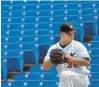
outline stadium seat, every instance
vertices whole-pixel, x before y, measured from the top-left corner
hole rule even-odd
[[[33,72],[35,73],[30,73],[28,76],[28,80],[36,81],[40,81],[41,77],[40,78],[40,73],[39,72],[37,73]]]
[[[91,74],[91,78],[92,80],[99,79],[99,72],[92,72]]]
[[[27,81],[27,86],[30,87],[34,87],[32,86],[37,87],[42,87],[43,86],[41,82],[39,81]]]
[[[53,42],[53,44],[57,43],[60,39],[60,36],[55,36]]]
[[[39,63],[42,64],[44,60],[45,55],[46,56],[49,46],[46,44],[44,45],[40,45],[39,48]]]
[[[3,87],[8,87],[8,82],[2,82],[1,85]]]
[[[80,42],[81,41],[81,37],[79,29],[74,35],[74,40],[76,40]]]
[[[94,48],[99,48],[99,44],[98,46],[99,42],[99,41],[91,41],[91,48],[96,49]]]
[[[18,74],[14,76],[14,80],[17,81],[22,81],[27,80],[27,76],[26,78],[27,74]]]
[[[99,57],[96,56],[92,57],[91,55],[91,64],[99,64]]]
[[[98,69],[95,67],[99,67],[99,64],[92,64],[91,67],[91,72],[99,72],[99,69]]]
[[[42,72],[43,72],[43,69],[41,65],[39,63],[38,65],[31,67],[29,72],[31,73]]]
[[[57,87],[59,85],[55,84],[58,82],[54,81],[43,81],[43,86],[46,87],[46,86],[49,87]]]
[[[43,80],[46,81],[52,81],[53,80],[58,81],[59,79],[56,72],[48,72],[50,73],[46,72],[44,74]]]
[[[8,65],[8,72],[20,72],[20,59],[18,58],[9,58],[7,59]]]
[[[99,80],[95,80],[91,81],[91,87],[97,87],[99,84]]]
[[[23,84],[25,84],[24,80],[22,81],[17,81],[9,82],[11,83],[7,85],[11,85],[9,86],[14,87],[20,86],[18,87],[24,87],[25,85]]]
[[[95,28],[94,23],[84,23],[84,41],[87,42],[92,41],[92,36],[95,36]],[[90,18],[90,17],[89,16],[89,18]],[[85,19],[86,19],[86,18],[85,17]]]
[[[23,53],[24,57],[23,55],[24,59],[24,64],[35,64],[35,53],[32,51],[24,51],[24,55]]]

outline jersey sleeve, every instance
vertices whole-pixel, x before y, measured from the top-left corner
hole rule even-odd
[[[46,61],[50,60],[50,51],[56,47],[53,45],[48,49],[48,51],[44,59],[44,61]]]
[[[78,56],[78,57],[83,58],[89,58],[90,61],[90,56],[86,48],[83,44],[80,43],[78,46],[78,54],[77,52]]]

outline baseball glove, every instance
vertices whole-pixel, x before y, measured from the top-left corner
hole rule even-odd
[[[65,58],[65,53],[60,49],[53,49],[52,51],[51,49],[50,56],[50,60],[51,60],[53,64],[57,65],[58,64],[62,64],[67,62],[68,60],[69,59]]]

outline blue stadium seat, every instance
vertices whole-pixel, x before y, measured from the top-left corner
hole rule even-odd
[[[13,12],[17,11],[21,11],[20,7],[21,9],[22,7],[22,5],[14,5],[12,9]]]
[[[24,23],[35,23],[36,19],[36,18],[32,16],[32,17],[27,16],[23,19],[25,19]],[[26,16],[28,13],[27,11]],[[33,15],[33,14],[32,13],[32,15]]]
[[[23,33],[24,38],[25,37],[32,36],[30,37],[34,36],[35,32],[34,34],[34,29],[30,29],[32,30],[24,30],[20,32],[22,32],[21,35]],[[33,39],[33,38],[32,37],[32,39]]]
[[[27,86],[30,87],[34,87],[32,86],[37,87],[42,87],[42,85],[40,85],[40,81],[27,81]]]
[[[49,13],[50,15],[50,11],[49,10],[45,11],[41,10],[40,12],[39,10],[37,14],[40,14],[40,18],[41,17],[45,18],[50,16]],[[48,22],[48,21],[47,20],[47,22]],[[42,23],[43,23],[43,22],[42,21]]]
[[[38,35],[41,36],[46,35],[46,36],[50,34],[48,33],[50,33],[48,29],[43,29],[45,30],[38,30]]]
[[[36,10],[33,10],[35,7],[31,10],[27,10],[28,8],[26,5],[26,11],[25,9],[26,17],[24,18],[30,18],[35,19],[36,15]],[[31,15],[31,13],[32,13],[32,14]],[[28,21],[29,21],[29,20],[28,19]]]
[[[44,84],[43,85],[44,87],[48,86],[46,87],[57,87],[56,81],[43,81]]]
[[[7,23],[8,19],[9,18],[3,17],[1,19],[1,24]],[[2,13],[1,12],[1,14],[2,14]],[[6,14],[7,14],[7,13],[6,12]]]
[[[98,46],[99,42],[99,41],[91,41],[91,48],[99,48],[99,44]]]
[[[42,64],[44,60],[45,55],[46,56],[49,46],[47,44],[45,45],[40,45],[39,48],[39,63]]]
[[[71,22],[75,30],[77,30],[80,29],[78,30],[82,29],[80,25],[80,22],[74,21],[75,22]]]
[[[8,62],[7,60],[8,64],[8,72],[20,72],[21,71],[20,68],[20,59],[16,58],[8,58]]]
[[[53,80],[58,81],[59,79],[56,72],[48,72],[50,73],[46,72],[44,74],[43,80],[46,81],[52,81]]]
[[[17,19],[17,17],[12,17],[11,19],[11,23],[21,23],[21,19],[22,19],[19,15]],[[13,14],[17,14],[21,15],[17,12],[12,14],[14,15],[12,16],[16,16]],[[16,31],[17,31],[17,30],[16,29]]]
[[[22,47],[24,51],[29,51],[34,50],[34,46],[35,48],[34,43],[34,42],[29,43],[31,42],[27,43],[22,43],[23,47]]]
[[[5,41],[5,36],[1,36],[1,42],[4,43]]]
[[[7,18],[9,15],[9,13],[4,11],[5,12],[2,11],[1,13],[3,18],[4,16],[7,20],[6,16]],[[4,23],[3,21],[2,23]],[[6,22],[7,22],[7,21],[6,20]]]
[[[7,24],[1,24],[1,28],[4,30],[7,30]]]
[[[92,15],[94,11],[92,10],[94,9],[82,9],[82,13],[80,14],[85,15]]]
[[[57,2],[54,2],[53,6],[54,5],[53,9],[55,10],[59,9],[58,10],[64,9],[64,3],[62,2],[63,3],[59,2],[61,3]]]
[[[36,81],[40,81],[41,77],[40,78],[40,73],[39,72],[37,73],[33,72],[35,73],[30,73],[28,76],[28,80]]]
[[[97,81],[93,80],[95,81],[91,81],[91,87],[98,87],[99,83],[99,79],[98,81],[96,80]]]
[[[42,14],[42,16],[40,15],[38,22],[39,21],[39,23],[47,23],[50,22],[50,18],[49,18],[50,16],[49,15],[50,14],[48,10],[44,15]],[[47,28],[47,31],[49,28]],[[45,15],[45,16],[44,15]],[[47,16],[46,16],[47,15]]]
[[[60,27],[61,24],[63,24],[59,22],[57,23],[53,23],[53,27],[52,27],[54,32],[58,32],[59,31]],[[59,34],[60,33],[58,33],[58,34]]]
[[[26,11],[29,10],[31,11],[36,10],[36,4],[32,3],[34,4],[26,4],[26,10],[25,8]],[[34,14],[33,13],[33,15],[34,15]]]
[[[99,56],[99,49],[96,49],[94,50],[91,51],[91,56]]]
[[[38,28],[36,29],[48,29],[49,27],[49,23],[48,22],[46,23],[40,23],[38,24]]]
[[[54,10],[53,15],[55,17],[60,16],[64,16],[64,11],[61,11],[64,9],[60,9],[58,10]]]
[[[92,22],[88,23],[84,23],[84,36],[94,36],[95,34],[95,28],[94,23],[90,23]],[[89,18],[90,18],[90,17],[89,16]]]
[[[47,45],[40,45],[39,48],[39,56],[41,57],[45,57],[47,53],[49,46]]]
[[[96,80],[94,79],[99,79],[99,72],[92,72],[91,75],[91,79]]]
[[[24,59],[24,64],[35,64],[35,55],[34,51],[24,51],[23,55]]]
[[[8,82],[2,82],[1,85],[3,87],[8,87]]]
[[[16,36],[20,36],[20,31],[18,30],[14,30],[16,31],[10,31],[9,36],[13,36],[11,37]]]
[[[9,50],[8,49],[7,54],[6,56],[5,54],[6,58],[10,58],[17,57],[19,56],[19,52],[17,48],[16,50]],[[10,49],[11,49],[11,48],[10,47]]]
[[[37,65],[32,67],[31,67],[29,72],[31,73],[42,72],[42,68],[41,65]]]
[[[24,87],[24,81],[15,81],[11,82],[11,87],[19,87],[17,86],[21,87]]]
[[[25,74],[18,74],[14,76],[14,80],[17,81],[22,81],[27,80],[27,77],[25,77]]]
[[[60,36],[56,36],[55,38],[54,36],[53,44],[57,43],[60,39]]]
[[[81,41],[81,35],[79,29],[74,35],[74,40]]]
[[[92,2],[85,2],[87,3],[81,2],[82,7],[81,5],[82,9],[85,9],[92,8]]]
[[[17,37],[8,37],[8,43],[18,43],[19,41],[19,36],[15,36]]]
[[[1,36],[5,36],[6,35],[6,31],[4,30],[1,31]]]
[[[42,36],[38,36],[38,44],[42,44],[40,45],[45,44],[50,44],[49,41],[50,41],[50,37],[47,35],[43,36],[42,34]]]
[[[64,22],[64,16],[56,16],[54,17],[53,18],[53,22],[55,23],[59,23],[57,22],[62,23]],[[54,30],[54,29],[53,28],[53,30]]]
[[[18,21],[21,22],[20,19],[22,15],[22,11],[14,11],[13,9],[12,16],[13,20],[17,18],[19,18]],[[16,22],[18,20],[13,21]],[[17,9],[17,8],[16,7],[16,9]]]
[[[93,36],[92,40],[95,41],[99,41],[99,36]]]
[[[5,1],[7,2],[3,1],[1,3],[2,6],[6,5],[10,5],[10,1]]]
[[[95,67],[99,67],[99,64],[92,64],[91,67],[91,72],[99,72],[99,69],[98,69]]]
[[[34,43],[34,36],[25,36],[25,35],[21,38],[23,38],[22,43]]]
[[[7,50],[18,50],[19,46],[17,43],[13,43],[13,44],[8,43],[7,46]],[[8,53],[9,53],[9,52],[8,51]]]
[[[79,17],[76,15],[67,15],[67,21],[71,23],[74,22],[76,22],[76,20],[79,20]]]
[[[43,7],[42,9],[44,9],[44,7],[43,6],[45,6],[45,5],[47,6],[51,4],[51,2],[48,1],[44,1],[44,2],[38,2],[41,3],[39,4],[40,5],[40,7]],[[44,5],[42,6],[42,5]],[[47,9],[45,8],[45,9]],[[48,10],[48,9],[47,10]]]
[[[73,8],[73,10],[78,8],[78,3],[77,2],[69,1],[71,2],[67,2],[67,9],[68,9],[72,10]]]
[[[10,24],[10,30],[20,30],[21,29],[21,25],[19,24]]]
[[[32,23],[33,24],[28,24],[28,23],[24,25],[24,30],[28,30],[35,29],[35,25]],[[19,27],[19,29],[20,29],[20,28]]]
[[[95,8],[99,8],[99,2],[95,2]]]
[[[45,4],[45,2],[41,2],[39,8],[40,11],[49,11],[50,7],[50,2],[46,2]],[[45,9],[45,7],[46,7],[46,8]]]
[[[4,58],[4,52],[5,51],[1,50],[1,58]]]
[[[14,1],[13,4],[14,6],[23,5],[24,2],[20,1],[16,2],[18,1]]]
[[[1,8],[2,11],[9,11],[9,5],[2,5]]]
[[[99,64],[99,57],[92,57],[91,55],[91,64]]]
[[[78,11],[77,9],[71,10],[73,9],[67,9],[67,15],[69,16],[73,16],[73,15],[77,17]],[[68,5],[67,4],[67,6],[68,6]],[[79,16],[78,15],[78,17],[79,17]]]
[[[88,22],[93,22],[95,20],[93,15],[83,15],[82,18],[81,22],[87,23],[86,22],[88,23]],[[92,25],[89,23],[89,26],[94,26],[93,25],[92,23]],[[92,28],[93,28],[94,27],[92,27]]]

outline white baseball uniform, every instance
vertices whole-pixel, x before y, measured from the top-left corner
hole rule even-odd
[[[71,63],[63,63],[65,64],[60,64],[56,65],[56,68],[59,74],[60,78],[59,87],[88,87],[89,83],[88,75],[90,72],[87,68],[87,66],[79,66],[75,64]],[[50,51],[53,49],[57,48],[61,49],[66,53],[70,54],[72,56],[79,58],[87,58],[85,57],[89,58],[90,61],[90,57],[87,51],[87,50],[83,44],[77,41],[73,40],[72,41],[72,42],[65,47],[63,49],[60,45],[59,42],[58,42],[50,47],[48,51],[46,56],[45,57],[44,61],[46,61],[50,59]]]

